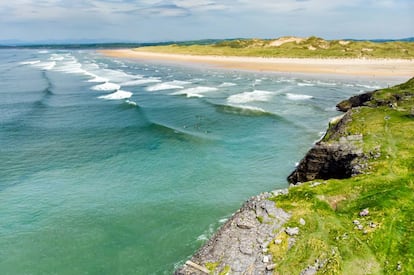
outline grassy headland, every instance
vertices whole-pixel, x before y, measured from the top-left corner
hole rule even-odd
[[[300,233],[291,249],[288,249],[286,232],[282,232],[275,238],[279,244],[271,243],[269,248],[277,267],[277,274],[298,274],[308,266],[320,265],[319,273],[326,274],[414,274],[414,200],[414,78],[403,84],[375,92],[369,102],[364,106],[351,109],[351,116],[344,128],[344,135],[363,135],[363,149],[369,169],[365,173],[346,179],[315,180],[290,189],[288,195],[275,197],[276,205],[290,212],[292,217],[286,226],[300,227]],[[335,142],[338,138],[326,136],[324,142]],[[369,215],[361,216],[360,211],[368,209]]]
[[[291,37],[283,37],[278,39],[272,40],[253,39],[224,41],[206,45],[182,45],[176,44],[159,46],[136,48],[137,51],[145,51],[161,53],[178,54],[203,55],[224,56],[268,57],[312,58],[378,58],[401,59],[414,59],[414,42],[396,42],[398,41],[380,43],[376,42],[362,41],[326,40],[316,37],[303,38]]]

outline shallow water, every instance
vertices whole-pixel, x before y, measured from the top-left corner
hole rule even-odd
[[[169,274],[201,245],[221,223],[249,197],[263,191],[287,187],[286,178],[306,151],[321,135],[331,117],[338,116],[334,104],[351,95],[390,84],[383,81],[298,77],[130,61],[107,58],[92,51],[38,50],[0,50],[0,274]]]

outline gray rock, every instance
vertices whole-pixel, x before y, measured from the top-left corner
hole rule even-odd
[[[286,234],[288,234],[290,236],[294,236],[299,234],[299,228],[297,227],[287,227],[285,230]]]
[[[252,255],[253,253],[253,246],[251,242],[250,244],[248,240],[243,240],[245,241],[241,241],[240,244],[239,249],[241,253],[248,255]]]
[[[370,209],[367,208],[363,209],[361,212],[360,210],[359,216],[364,217],[369,215],[369,210]]]
[[[289,238],[288,239],[288,250],[289,250],[295,245],[296,241],[296,239],[291,237]]]
[[[287,195],[289,192],[287,188],[283,189],[274,190],[271,192],[273,196],[277,196],[275,197],[282,195]]]
[[[310,266],[308,267],[301,272],[300,275],[313,275],[317,274],[317,268],[314,266]]]
[[[262,275],[270,273],[265,268],[271,263],[270,255],[263,255],[269,244],[269,240],[273,240],[276,232],[280,232],[286,221],[290,219],[290,215],[281,209],[277,208],[274,202],[266,199],[274,195],[269,193],[265,193],[254,197],[249,200],[226,222],[225,222],[215,235],[202,247],[192,256],[191,261],[199,263],[202,266],[209,262],[219,262],[214,275],[218,274],[226,266],[231,267],[231,274],[237,275],[248,274]],[[181,275],[200,274],[187,266],[183,266],[174,273]],[[259,214],[263,216],[264,221],[268,220],[273,222],[266,222],[260,223],[255,216]],[[268,256],[268,263],[263,262],[265,256]],[[294,243],[294,238],[289,242]]]
[[[306,225],[306,221],[302,218],[300,218],[299,222],[302,226]]]
[[[275,269],[277,265],[275,264],[271,264],[266,266],[266,270],[271,271]]]
[[[243,213],[237,218],[237,226],[242,229],[250,229],[255,227],[257,222],[256,216],[254,212],[252,211],[247,211]]]

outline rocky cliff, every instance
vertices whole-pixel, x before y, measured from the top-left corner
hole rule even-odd
[[[405,83],[391,88],[376,91],[353,97],[338,104],[338,109],[347,113],[332,121],[323,139],[313,146],[288,178],[294,188],[262,194],[247,201],[189,261],[174,273],[180,275],[201,274],[314,274],[318,272],[332,274],[356,273],[361,274],[393,274],[397,271],[413,275],[414,263],[412,227],[414,165],[413,158],[414,146],[411,140],[414,133],[414,78]],[[392,227],[398,217],[398,232]],[[301,186],[300,182],[310,182]],[[373,169],[366,172],[372,164]]]

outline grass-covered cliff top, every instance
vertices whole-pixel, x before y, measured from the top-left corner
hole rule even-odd
[[[395,58],[410,59],[414,58],[414,42],[381,42],[383,43],[364,41],[326,40],[316,37],[303,38],[293,37],[283,37],[273,40],[252,39],[224,41],[208,45],[179,45],[175,44],[171,45],[136,48],[139,51],[147,51],[165,53],[199,55],[232,56],[276,57],[315,58]]]
[[[299,274],[308,266],[322,266],[317,274],[414,274],[414,78],[403,84],[375,92],[366,106],[350,109],[350,118],[343,129],[343,135],[362,135],[364,152],[368,166],[366,173],[346,179],[316,180],[290,189],[288,195],[274,198],[276,205],[290,212],[292,216],[287,226],[300,228],[300,232],[294,245],[288,250],[288,235],[282,231],[269,246],[276,266],[275,274]],[[359,215],[364,209],[368,210],[366,216]],[[324,142],[331,142],[329,136]]]

